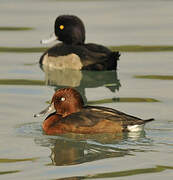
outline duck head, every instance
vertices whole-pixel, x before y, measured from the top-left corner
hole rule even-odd
[[[58,17],[57,17],[55,21],[54,29],[54,33],[51,35],[50,39],[44,40],[41,41],[42,44],[46,44],[51,42],[55,40],[58,40],[63,42],[63,43],[72,45],[73,44],[84,44],[85,38],[85,28],[83,23],[77,16],[71,15],[62,15]]]
[[[34,115],[34,117],[37,117],[45,114],[53,110],[57,111],[56,112],[56,114],[61,115],[63,117],[64,117],[72,113],[73,113],[77,112],[81,110],[84,104],[82,97],[79,92],[72,88],[64,88],[57,90],[54,94],[52,98],[51,103],[47,108],[39,113]]]

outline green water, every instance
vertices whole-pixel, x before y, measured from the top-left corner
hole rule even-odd
[[[169,51],[173,51],[173,46],[145,46],[133,45],[130,45],[126,46],[115,46],[107,47],[113,51],[128,52],[152,52]],[[24,47],[26,48],[20,47],[0,47],[0,52],[4,52],[19,53],[34,53],[43,52],[48,48],[36,47]],[[12,27],[11,30],[13,29]]]

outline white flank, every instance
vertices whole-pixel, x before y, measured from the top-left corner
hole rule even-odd
[[[80,70],[82,68],[82,64],[79,56],[73,53],[65,56],[60,56],[56,57],[48,56],[48,54],[45,55],[43,59],[43,64],[47,66],[49,66],[50,69],[71,69]]]
[[[137,132],[142,130],[143,129],[143,125],[131,125],[127,126],[127,129],[131,132]]]

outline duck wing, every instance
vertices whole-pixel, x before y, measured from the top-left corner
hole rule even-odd
[[[101,121],[107,120],[109,121],[116,122],[121,124],[123,128],[127,128],[127,126],[132,125],[140,125],[150,121],[154,119],[145,120],[126,114],[117,110],[105,107],[95,106],[86,106],[79,112],[77,112],[70,115],[65,118],[64,119],[65,123],[74,124],[72,125],[79,126],[85,126],[90,127],[95,125]]]
[[[144,120],[140,118],[124,113],[115,109],[110,108],[106,107],[98,106],[88,106],[88,108],[90,108],[95,111],[99,111],[97,112],[100,113],[107,118],[112,121],[122,121],[122,125],[125,127],[129,126],[130,125],[139,125],[144,124],[146,123],[154,120],[153,118]]]
[[[85,70],[93,70],[91,69],[100,70],[116,70],[117,68],[117,61],[119,60],[120,54],[117,50],[117,52],[112,52],[111,50],[104,46],[97,44],[91,43],[87,43],[89,44],[84,44],[85,48],[87,49],[89,53],[87,55],[89,56],[85,58],[88,60],[85,62],[89,63],[82,68]]]

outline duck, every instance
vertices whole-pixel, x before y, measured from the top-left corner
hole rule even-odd
[[[55,45],[47,50],[40,58],[39,62],[40,66],[47,66],[51,69],[63,69],[88,70],[102,71],[107,70],[117,70],[117,61],[119,60],[120,54],[118,51],[113,52],[105,46],[93,43],[85,43],[85,28],[84,24],[81,19],[74,15],[61,15],[56,18],[54,28],[54,32],[49,39],[41,40],[41,44],[45,44],[50,43],[56,40],[61,41]]]
[[[111,108],[99,106],[95,106],[85,105],[82,97],[76,89],[70,87],[68,88],[62,88],[57,90],[54,94],[51,101],[50,105],[44,110],[39,113],[34,115],[34,117],[38,117],[45,114],[50,111],[54,110],[54,112],[49,114],[42,124],[42,128],[46,135],[54,135],[70,133],[86,134],[107,133],[114,133],[114,134],[126,132],[137,131],[141,131],[144,125],[149,122],[154,120],[153,118],[145,120],[122,112]]]

